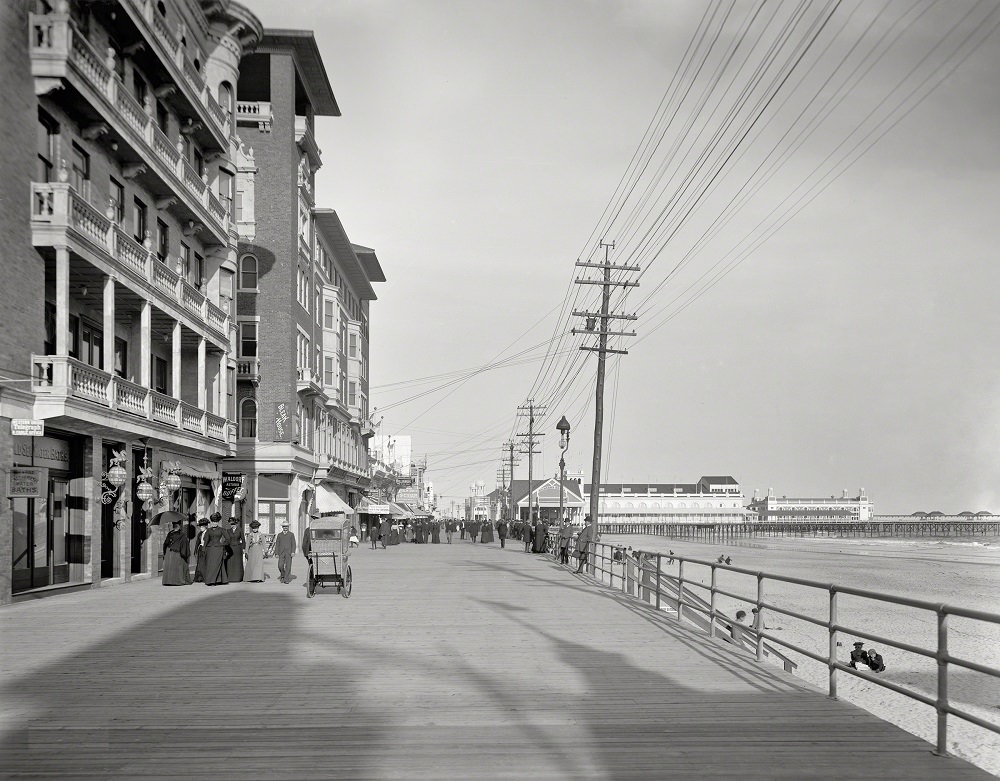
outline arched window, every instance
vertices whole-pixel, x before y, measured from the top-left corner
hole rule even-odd
[[[245,291],[256,291],[258,288],[258,263],[256,257],[252,255],[247,255],[242,258],[240,262],[239,289]]]
[[[257,408],[256,401],[252,398],[245,398],[240,404],[240,414],[239,429],[240,437],[252,439],[257,437]]]
[[[218,101],[221,107],[231,116],[234,110],[233,99],[233,91],[231,85],[224,81],[219,84],[218,91]]]
[[[157,1],[157,10],[161,16],[161,17],[166,18],[167,14],[167,10],[165,4],[162,0]]]

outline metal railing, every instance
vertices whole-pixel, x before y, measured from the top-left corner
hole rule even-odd
[[[952,655],[949,651],[949,618],[954,617],[1000,627],[1000,614],[929,602],[901,596],[753,570],[711,561],[637,550],[630,555],[623,554],[621,546],[592,542],[586,569],[598,580],[627,593],[630,563],[648,576],[639,579],[638,586],[658,612],[667,604],[671,605],[678,621],[695,614],[704,614],[708,633],[714,637],[720,624],[733,622],[716,608],[719,595],[754,604],[764,627],[763,615],[773,613],[802,621],[825,630],[829,640],[827,654],[821,654],[767,632],[766,627],[757,631],[743,625],[740,632],[753,638],[758,662],[776,645],[825,665],[828,670],[828,697],[837,699],[838,673],[847,673],[934,708],[937,716],[935,753],[947,757],[948,718],[954,716],[1000,736],[1000,724],[988,721],[955,706],[949,698],[949,668],[960,668],[1000,680],[1000,669]],[[843,633],[933,660],[937,666],[936,693],[934,697],[851,667],[838,659],[838,635]],[[841,624],[838,615],[838,599],[841,594],[929,612],[936,617],[937,643],[936,648],[926,648]],[[819,590],[828,593],[826,617],[816,617],[785,608],[766,599],[766,584],[770,580]],[[752,595],[731,592],[718,587],[717,574],[720,570],[752,577],[756,580],[756,593]],[[708,569],[710,583],[706,584],[685,572],[685,566]],[[707,603],[693,594],[693,589],[703,589],[710,595]],[[678,567],[676,576],[664,569],[664,560]]]

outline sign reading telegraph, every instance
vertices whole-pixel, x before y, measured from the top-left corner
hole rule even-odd
[[[11,436],[44,436],[44,420],[24,419],[11,419]]]

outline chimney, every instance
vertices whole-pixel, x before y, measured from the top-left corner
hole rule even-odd
[[[760,490],[757,488],[755,488],[753,494],[753,501],[756,501],[755,502],[759,500],[759,496]]]
[[[848,489],[844,488],[843,491],[843,498],[846,499],[848,498]]]
[[[768,490],[768,495],[767,493],[768,498],[773,498],[774,494],[773,487],[769,487]]]

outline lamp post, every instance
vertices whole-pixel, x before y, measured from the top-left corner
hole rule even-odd
[[[571,427],[564,414],[558,423],[556,427],[560,434],[559,446],[561,451],[559,463],[560,473],[559,512],[559,527],[561,533],[564,523],[564,492],[565,464],[564,455],[569,443]]]

